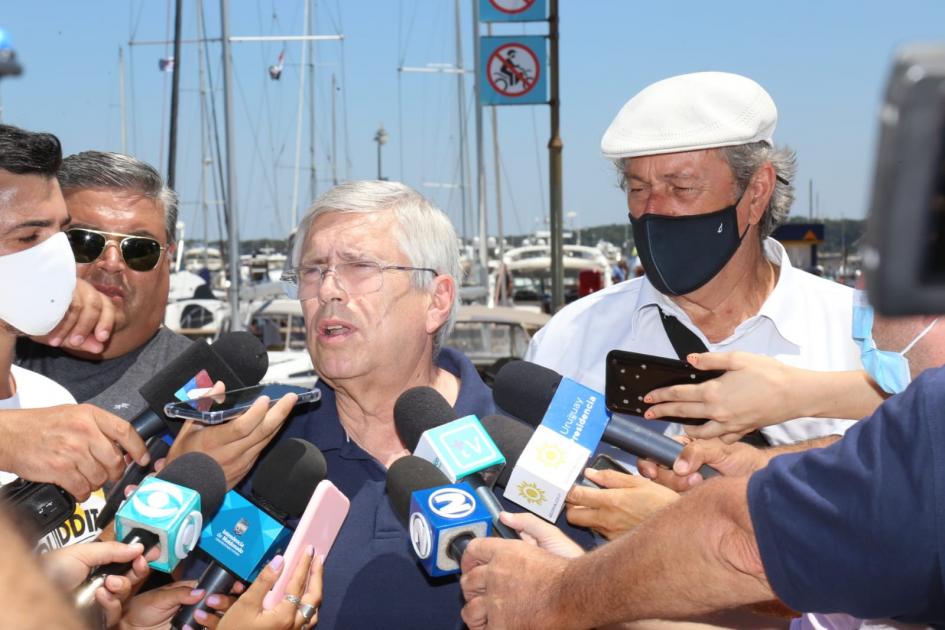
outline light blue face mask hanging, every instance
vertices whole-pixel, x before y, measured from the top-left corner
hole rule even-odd
[[[904,355],[912,349],[932,328],[937,323],[938,317],[934,320],[922,331],[900,352],[882,350],[878,349],[872,336],[873,310],[868,302],[865,291],[856,290],[854,295],[853,306],[852,335],[861,350],[861,362],[864,369],[879,387],[889,394],[896,394],[904,391],[911,381],[908,359]]]

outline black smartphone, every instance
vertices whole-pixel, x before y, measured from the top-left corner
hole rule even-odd
[[[603,453],[596,455],[589,467],[598,470],[612,470],[629,475],[633,473],[623,465],[612,457]],[[585,477],[582,477],[580,484],[585,486],[597,489],[602,488]]]
[[[641,416],[652,406],[643,401],[644,396],[652,390],[673,385],[701,383],[716,378],[725,372],[721,370],[699,370],[684,361],[612,349],[607,355],[605,395],[606,408],[612,412]],[[687,424],[703,424],[707,419],[665,417],[660,420]]]

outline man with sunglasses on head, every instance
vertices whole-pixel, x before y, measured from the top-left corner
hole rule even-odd
[[[74,262],[67,238],[61,231],[69,218],[56,176],[62,157],[59,140],[51,134],[33,133],[7,125],[0,125],[0,471],[0,483],[9,480],[9,474],[32,481],[56,483],[82,501],[109,479],[117,479],[125,468],[120,448],[145,465],[148,458],[144,444],[125,421],[91,405],[76,405],[68,392],[48,378],[13,365],[14,347],[18,336],[34,335],[45,342],[80,352],[99,352],[109,341],[115,319],[115,307],[87,282],[76,278]]]
[[[172,360],[190,344],[189,339],[162,327],[169,287],[169,277],[175,244],[178,198],[153,167],[130,156],[88,150],[65,158],[57,176],[71,219],[65,231],[75,259],[77,276],[89,283],[110,301],[123,317],[100,352],[50,347],[26,338],[19,339],[16,349],[17,364],[44,375],[64,386],[79,402],[88,402],[129,420],[146,408],[138,390],[154,373]]]

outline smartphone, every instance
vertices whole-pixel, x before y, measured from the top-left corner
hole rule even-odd
[[[347,497],[328,480],[323,480],[317,486],[284,553],[284,567],[272,589],[267,593],[263,601],[263,608],[269,610],[277,606],[284,597],[286,587],[292,576],[299,561],[304,555],[307,546],[312,544],[316,556],[327,556],[340,529],[348,513],[350,503]]]
[[[628,475],[633,473],[622,464],[609,455],[601,453],[596,455],[589,467],[598,470],[612,470]],[[601,489],[600,486],[586,478],[581,479],[580,484],[591,488]]]
[[[169,417],[197,421],[204,424],[212,425],[222,423],[241,415],[261,396],[266,395],[270,397],[270,408],[288,393],[295,393],[299,396],[296,405],[320,400],[321,390],[315,389],[299,392],[286,391],[270,385],[258,385],[244,388],[234,389],[218,395],[202,396],[185,401],[165,404],[164,413]]]
[[[652,405],[643,402],[644,396],[652,390],[673,385],[701,383],[716,378],[725,372],[721,370],[698,370],[687,363],[679,360],[618,350],[612,350],[607,355],[606,366],[605,405],[611,412],[642,416]],[[700,419],[673,417],[663,417],[661,420],[686,424],[703,424],[708,419]]]

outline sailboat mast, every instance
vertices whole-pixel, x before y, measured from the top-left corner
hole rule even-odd
[[[302,45],[300,68],[298,100],[296,126],[295,153],[295,161],[293,179],[293,192],[291,208],[291,224],[294,228],[297,223],[300,173],[301,167],[301,151],[302,121],[304,105],[304,93],[307,57],[310,42],[305,41]],[[305,26],[305,37],[310,36],[309,27],[309,2],[305,0],[303,22]]]
[[[337,137],[336,114],[336,77],[333,72],[331,79],[331,118],[332,140],[331,158],[332,176],[333,185],[338,185],[337,162]]]
[[[240,250],[238,229],[236,173],[235,145],[233,132],[234,120],[232,98],[232,60],[229,30],[229,0],[221,0],[221,30],[223,61],[225,139],[227,158],[226,169],[227,181],[225,197],[229,247],[228,296],[231,311],[230,330],[235,331],[243,329],[239,308],[240,260]]]
[[[315,76],[315,61],[317,48],[314,43],[309,42],[310,52],[308,69],[309,77],[308,85],[309,89],[309,160],[310,164],[309,177],[309,202],[315,199],[317,194],[316,149],[315,100],[316,95]],[[309,33],[315,33],[316,0],[311,0],[311,8],[309,14]]]
[[[118,55],[119,57],[119,94],[120,126],[121,150],[123,154],[128,154],[127,145],[126,105],[125,92],[125,68],[123,47],[119,47]]]
[[[168,153],[167,184],[169,188],[174,189],[176,181],[176,159],[180,81],[181,39],[183,0],[176,0],[173,63],[172,90],[171,95],[169,143]]]

